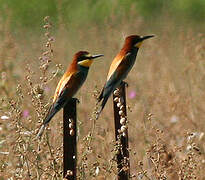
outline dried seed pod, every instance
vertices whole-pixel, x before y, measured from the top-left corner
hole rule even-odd
[[[44,64],[43,63],[42,68],[44,71],[48,69],[48,64]]]
[[[121,127],[121,131],[124,132],[125,132],[127,128],[128,127],[124,125],[122,126]]]
[[[124,131],[122,134],[123,137],[126,137],[126,133]]]
[[[45,16],[47,17],[44,17],[44,21],[47,22],[48,21],[50,17],[49,16]]]
[[[49,54],[50,52],[49,51],[45,51],[43,54],[43,56],[45,56]]]
[[[74,136],[75,132],[72,128],[69,133],[71,136]]]
[[[124,110],[124,105],[121,105],[120,108],[120,110]]]
[[[116,151],[116,154],[120,154],[120,150],[118,148]]]
[[[125,118],[121,118],[120,120],[120,124],[123,125],[126,123],[126,119]]]
[[[42,94],[38,94],[37,96],[38,97],[36,98],[43,99],[44,96]]]
[[[47,40],[50,42],[54,42],[55,41],[54,37],[51,37]]]
[[[117,107],[119,108],[122,104],[119,102],[118,104],[117,102]]]
[[[115,97],[114,100],[114,102],[119,102],[119,97]]]
[[[120,109],[119,114],[120,116],[124,116],[124,112],[121,110]]]
[[[44,79],[44,82],[47,82],[48,78],[46,76]]]
[[[48,37],[50,37],[50,33],[48,32],[47,31],[44,35]]]
[[[148,116],[152,116],[152,113],[149,113]]]
[[[45,46],[48,47],[52,46],[51,45],[50,42],[47,42]]]
[[[42,27],[46,29],[50,28],[50,26],[51,25],[47,24]]]
[[[68,170],[66,175],[69,176],[73,176],[73,172],[70,170]]]
[[[119,90],[117,88],[114,92],[115,97],[116,96],[119,96],[120,94]]]
[[[118,132],[119,134],[122,133],[121,129],[118,129]]]
[[[74,128],[74,123],[72,122],[70,123],[69,124],[69,128],[72,129]]]

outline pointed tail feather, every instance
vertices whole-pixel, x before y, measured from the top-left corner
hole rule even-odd
[[[109,97],[108,95],[104,97],[102,102],[101,105],[101,110],[100,108],[101,111],[100,112],[104,109],[105,105],[106,104]]]
[[[101,112],[102,112],[102,107],[100,107],[98,111],[96,113],[96,119],[97,121],[99,117]]]
[[[41,137],[46,127],[46,124],[42,124],[36,137],[38,139]]]
[[[102,104],[101,102],[100,107],[98,111],[97,112],[96,119],[98,119],[100,114],[103,110],[106,104],[108,99],[114,90],[115,88],[115,86],[106,86],[106,83],[104,87],[105,88],[103,88],[99,97],[98,96],[98,100],[97,104],[98,103],[102,101]]]
[[[96,117],[96,121],[98,119],[100,114],[104,108],[107,101],[109,97],[110,96],[105,96],[107,97],[104,97],[99,109],[97,112]]]
[[[52,105],[49,110],[46,117],[43,122],[36,137],[39,138],[41,137],[46,127],[53,117],[61,108],[62,107],[59,108],[58,106],[54,107],[54,105]]]
[[[97,105],[103,98],[104,88],[103,88],[98,98],[97,99]]]

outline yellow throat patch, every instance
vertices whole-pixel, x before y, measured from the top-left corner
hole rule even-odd
[[[142,44],[142,41],[137,43],[136,42],[135,47],[140,48]]]
[[[80,65],[86,67],[90,67],[90,66],[93,62],[94,61],[90,59],[86,59],[77,63]]]

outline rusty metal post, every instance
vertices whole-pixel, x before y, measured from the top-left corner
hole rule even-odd
[[[123,83],[118,87],[119,91],[114,91],[113,96],[114,117],[115,129],[115,136],[117,144],[118,151],[117,156],[117,163],[118,175],[117,179],[120,180],[128,180],[130,175],[130,163],[129,159],[128,140],[128,133],[127,120],[126,101],[126,84],[125,82],[121,82]]]
[[[63,109],[63,177],[70,180],[76,180],[76,176],[77,156],[77,131],[76,124],[77,120],[76,111],[76,107],[77,99],[73,98],[72,98]]]

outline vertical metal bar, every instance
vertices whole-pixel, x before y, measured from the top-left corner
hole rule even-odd
[[[115,136],[118,148],[117,159],[117,163],[118,175],[117,179],[120,180],[128,180],[130,175],[130,164],[129,160],[128,141],[128,129],[126,125],[126,129],[124,132],[124,136],[121,130],[122,125],[122,121],[120,124],[120,119],[122,118],[119,112],[120,111],[120,107],[117,105],[118,103],[115,99],[117,97],[121,99],[122,99],[121,106],[123,106],[123,113],[126,120],[127,115],[126,106],[126,91],[125,89],[126,83],[124,82],[123,81],[119,88],[119,94],[117,95],[116,96],[114,92],[113,95],[113,101],[114,113],[115,131]]]
[[[77,134],[76,123],[77,119],[76,112],[76,103],[77,99],[73,98],[72,98],[63,109],[63,177],[70,180],[76,180],[76,176],[77,156]]]

